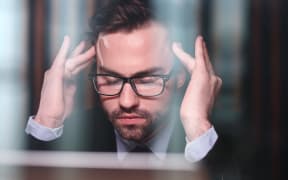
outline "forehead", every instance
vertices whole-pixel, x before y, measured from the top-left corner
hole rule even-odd
[[[120,74],[128,75],[149,69],[154,68],[162,68],[164,72],[166,68],[167,69],[172,66],[172,55],[169,41],[169,37],[166,29],[162,25],[153,22],[130,32],[118,32],[104,35],[100,35],[98,41],[96,45],[97,51],[97,61],[98,67],[103,67],[114,71]]]

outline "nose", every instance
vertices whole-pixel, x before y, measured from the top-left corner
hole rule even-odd
[[[131,110],[139,105],[139,97],[137,96],[129,83],[125,83],[119,98],[119,104],[121,108],[128,111]]]

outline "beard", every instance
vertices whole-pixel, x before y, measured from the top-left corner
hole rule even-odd
[[[121,110],[116,110],[112,112],[112,113],[108,115],[111,122],[121,137],[127,140],[131,140],[139,143],[145,141],[151,137],[159,125],[160,121],[159,122],[161,114],[157,114],[153,115],[147,111],[143,110],[135,109],[131,111],[130,110],[128,114],[127,111]],[[143,123],[127,124],[123,124],[120,122],[121,116],[126,115],[131,115],[129,114],[134,115],[144,120],[144,122]]]

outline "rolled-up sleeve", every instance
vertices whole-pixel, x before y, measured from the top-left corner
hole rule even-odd
[[[203,159],[209,152],[212,149],[218,138],[218,136],[214,128],[215,127],[212,127],[205,132],[205,133],[198,137],[194,140],[190,142],[189,142],[186,137],[185,157],[186,159],[187,160],[191,162],[197,162]]]
[[[61,136],[63,132],[63,125],[59,127],[55,128],[49,128],[44,126],[40,124],[34,120],[34,116],[30,116],[26,126],[25,131],[28,135],[29,134],[35,138],[42,141],[51,141],[56,139],[60,137],[62,137]]]

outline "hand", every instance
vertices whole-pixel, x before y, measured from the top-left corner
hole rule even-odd
[[[38,111],[36,115],[35,120],[42,125],[50,128],[54,128],[58,127],[62,125],[64,120],[71,112],[73,108],[74,97],[76,90],[75,76],[92,62],[92,58],[95,54],[95,49],[92,47],[86,51],[82,53],[85,47],[85,43],[81,42],[74,50],[69,58],[67,58],[70,44],[70,38],[65,35],[63,43],[50,69],[45,72],[44,81],[42,86],[41,97],[39,106]]]
[[[206,46],[203,39],[200,35],[196,40],[195,45],[195,58],[192,57],[183,50],[179,44],[173,43],[172,47],[173,51],[191,75],[190,80],[183,99],[180,110],[180,117],[187,137],[189,141],[191,141],[201,135],[211,127],[211,124],[209,120],[209,116],[213,106],[214,102],[222,84],[222,80],[217,76],[215,74],[209,58]]]

